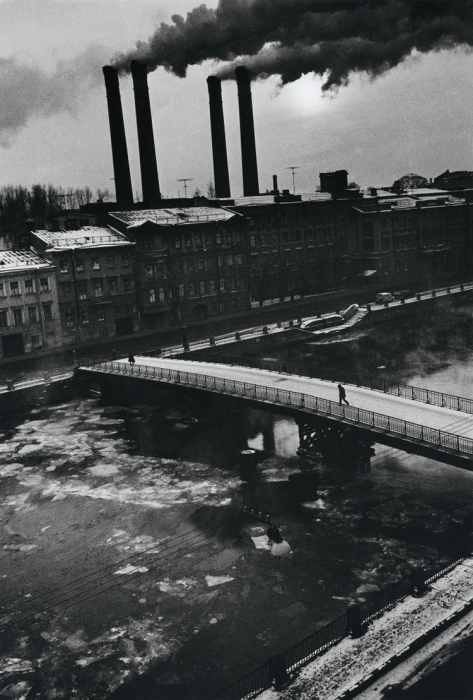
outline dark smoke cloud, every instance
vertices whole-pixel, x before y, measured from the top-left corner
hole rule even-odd
[[[221,78],[232,78],[235,67],[244,62],[258,76],[280,75],[283,83],[292,82],[310,71],[325,76],[324,90],[346,83],[352,71],[364,71],[374,77],[398,64],[414,50],[425,53],[458,46],[471,47],[473,43],[473,0],[220,0],[216,9],[201,5],[187,14],[186,19],[179,15],[173,15],[171,24],[162,23],[148,41],[138,43],[134,50],[116,57],[113,64],[123,72],[128,72],[130,61],[136,59],[145,62],[151,71],[161,66],[180,77],[185,77],[188,66],[198,64],[208,59],[231,63],[216,72]]]
[[[93,88],[102,84],[101,66],[105,59],[104,50],[96,47],[91,47],[80,56],[72,60],[60,62],[53,73],[49,74],[35,67],[19,64],[14,58],[0,59],[0,145],[4,147],[10,146],[18,132],[34,117],[48,116],[66,111],[74,114]]]

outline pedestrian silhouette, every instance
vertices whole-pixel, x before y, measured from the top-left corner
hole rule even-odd
[[[134,365],[135,363],[135,359],[133,354],[130,350],[128,360],[131,365]]]
[[[342,404],[342,400],[348,407],[349,403],[346,399],[346,393],[344,387],[340,384],[338,384],[339,398],[339,403],[340,407]]]

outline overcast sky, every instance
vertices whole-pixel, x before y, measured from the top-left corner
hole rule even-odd
[[[321,79],[310,74],[281,88],[276,76],[252,84],[261,191],[272,188],[272,173],[278,173],[280,187],[293,187],[288,166],[297,166],[296,189],[303,192],[315,191],[319,172],[346,168],[350,178],[363,186],[387,185],[410,171],[432,178],[447,169],[473,169],[473,54],[460,48],[414,56],[373,80],[363,74],[354,74],[335,94],[322,96]],[[119,52],[128,52],[140,40],[146,41],[160,22],[171,22],[172,13],[185,14],[199,3],[189,0],[0,0],[0,185],[48,183],[70,187],[113,188],[113,173],[106,101],[101,68]],[[188,69],[187,78],[179,78],[161,68],[148,75],[161,187],[164,196],[184,195],[180,178],[193,178],[190,187],[205,191],[213,176],[206,78],[218,65],[208,61]],[[223,90],[232,195],[242,194],[236,86],[232,81],[225,81]],[[131,78],[120,78],[134,193],[141,193]],[[216,7],[217,0],[209,0],[208,7]]]

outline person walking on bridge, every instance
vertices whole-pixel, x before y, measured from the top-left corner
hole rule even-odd
[[[339,403],[340,407],[342,404],[342,400],[348,407],[349,403],[346,399],[346,393],[344,387],[340,384],[338,384],[339,398]]]

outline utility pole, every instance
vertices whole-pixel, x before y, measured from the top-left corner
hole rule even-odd
[[[292,171],[293,189],[293,193],[295,196],[295,171],[301,167],[299,166],[289,166],[285,169],[289,169]]]
[[[187,182],[191,181],[194,179],[192,178],[184,178],[176,180],[179,182],[183,182],[184,184],[185,198],[187,198]]]

